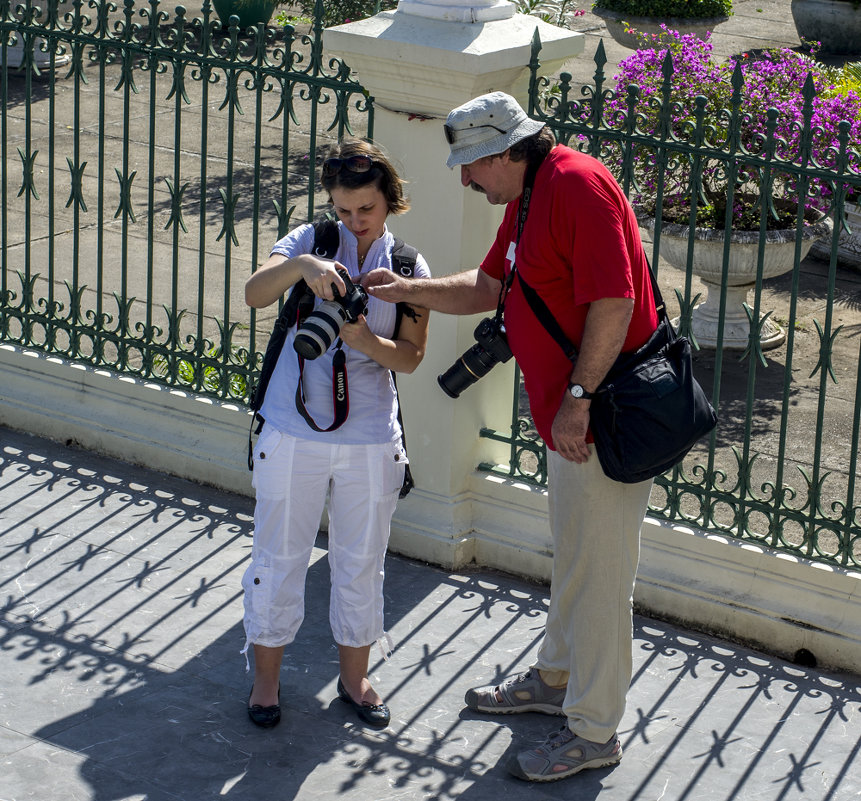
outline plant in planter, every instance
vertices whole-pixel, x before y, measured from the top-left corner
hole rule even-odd
[[[861,185],[848,185],[846,189],[844,208],[844,216],[845,224],[838,227],[837,261],[842,266],[861,270]],[[833,78],[833,85],[825,91],[824,96],[847,96],[851,94],[861,97],[861,61],[847,64],[839,68],[830,68],[829,77]],[[811,253],[817,257],[826,260],[830,259],[833,245],[832,237],[824,237],[814,243]]]
[[[330,27],[367,18],[379,12],[392,9],[397,6],[397,0],[339,0],[339,2],[329,2],[323,3],[323,27]],[[299,10],[302,16],[314,18],[318,0],[296,0],[291,4],[294,8]]]
[[[825,179],[801,179],[788,165],[796,165],[806,128],[810,132],[812,157],[822,168],[834,167],[839,149],[839,122],[849,120],[849,143],[857,151],[861,143],[861,94],[829,94],[831,73],[808,56],[788,49],[768,51],[756,59],[741,57],[736,62],[718,63],[711,59],[712,42],[665,29],[657,37],[663,46],[640,50],[619,64],[614,99],[608,103],[607,120],[627,113],[627,88],[637,85],[641,94],[635,110],[639,130],[660,137],[661,131],[675,142],[690,143],[703,138],[703,145],[690,154],[682,148],[639,147],[633,158],[634,191],[631,196],[646,228],[661,217],[661,254],[686,270],[689,237],[695,240],[693,269],[715,290],[691,318],[692,331],[701,345],[716,344],[717,309],[722,282],[730,287],[724,324],[724,347],[747,347],[750,324],[742,304],[747,292],[756,279],[760,230],[767,229],[766,242],[782,243],[787,253],[774,261],[767,255],[763,278],[793,269],[797,227],[801,227],[801,258],[805,256],[815,239],[830,232],[830,218],[822,216],[832,206],[833,185]],[[725,238],[733,243],[729,251],[732,262],[750,248],[753,252],[742,257],[738,275],[721,281]],[[763,326],[762,347],[779,345],[783,337]],[[721,157],[730,150],[759,157],[756,161]],[[852,174],[861,173],[857,152],[849,158]],[[667,90],[666,73],[671,75],[669,97],[661,94]]]
[[[315,20],[319,12],[324,27],[330,27],[370,17],[382,10],[394,9],[397,5],[397,0],[339,0],[339,2],[321,2],[317,0],[250,0],[212,0],[215,9],[223,24],[227,26],[230,15],[237,15],[239,19],[239,27],[243,29],[250,25],[267,24],[278,6],[288,6],[277,19],[278,24],[290,24],[297,18],[304,20]]]
[[[633,49],[652,46],[637,39],[637,33],[660,34],[662,24],[668,28],[684,34],[693,33],[702,38],[732,15],[732,0],[595,0],[592,9],[593,13],[604,19],[610,34],[618,43]]]
[[[532,15],[537,17],[550,24],[569,29],[574,18],[583,16],[586,12],[582,9],[576,7],[576,0],[515,0],[518,13]]]
[[[239,18],[239,28],[243,30],[253,25],[268,24],[276,8],[282,0],[212,0],[213,8],[224,26],[229,24],[230,17],[234,15]]]

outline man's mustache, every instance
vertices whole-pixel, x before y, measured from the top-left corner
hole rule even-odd
[[[487,194],[482,186],[471,180],[469,185],[472,190],[480,193]]]

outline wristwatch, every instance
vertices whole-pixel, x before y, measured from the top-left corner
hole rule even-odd
[[[591,399],[594,397],[594,393],[587,391],[581,384],[573,383],[568,383],[568,391],[574,399]]]

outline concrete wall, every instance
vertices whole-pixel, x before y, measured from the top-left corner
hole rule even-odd
[[[855,672],[861,664],[861,575],[771,551],[749,544],[647,519],[643,527],[641,560],[634,602],[644,613],[667,618],[693,628],[735,639],[791,659],[802,647],[814,654],[820,664]],[[44,436],[234,492],[251,494],[246,453],[250,414],[243,409],[5,345],[0,347],[0,424]],[[471,469],[462,487],[450,495],[433,483],[433,455],[424,453],[420,459],[413,456],[419,485],[398,507],[393,524],[391,551],[456,570],[472,564],[508,571],[547,583],[552,557],[544,491]],[[425,416],[412,414],[407,425],[412,442],[434,444],[434,432]],[[457,407],[470,405],[466,393]],[[413,443],[411,451],[426,449]]]

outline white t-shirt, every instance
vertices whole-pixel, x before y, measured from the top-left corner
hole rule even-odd
[[[299,377],[298,355],[293,347],[296,327],[289,331],[265,395],[261,413],[267,423],[292,436],[336,444],[371,444],[396,441],[402,434],[397,419],[397,399],[390,371],[360,352],[342,344],[346,359],[349,400],[349,414],[342,426],[332,432],[316,432],[297,411],[295,398]],[[303,375],[305,406],[318,427],[325,429],[333,423],[334,415],[332,362],[337,339],[325,354],[313,360],[305,360]],[[357,284],[360,274],[378,268],[392,268],[390,254],[395,239],[386,226],[382,236],[371,245],[361,271],[358,266],[357,241],[354,235],[339,222],[340,243],[334,258],[346,268],[353,282]],[[371,297],[368,304],[367,323],[372,333],[391,339],[396,319],[396,305]],[[296,228],[276,243],[272,251],[290,258],[312,251],[314,239],[313,225],[306,224]],[[415,277],[431,277],[424,257],[418,255],[414,273]],[[315,308],[323,301],[316,297]]]

